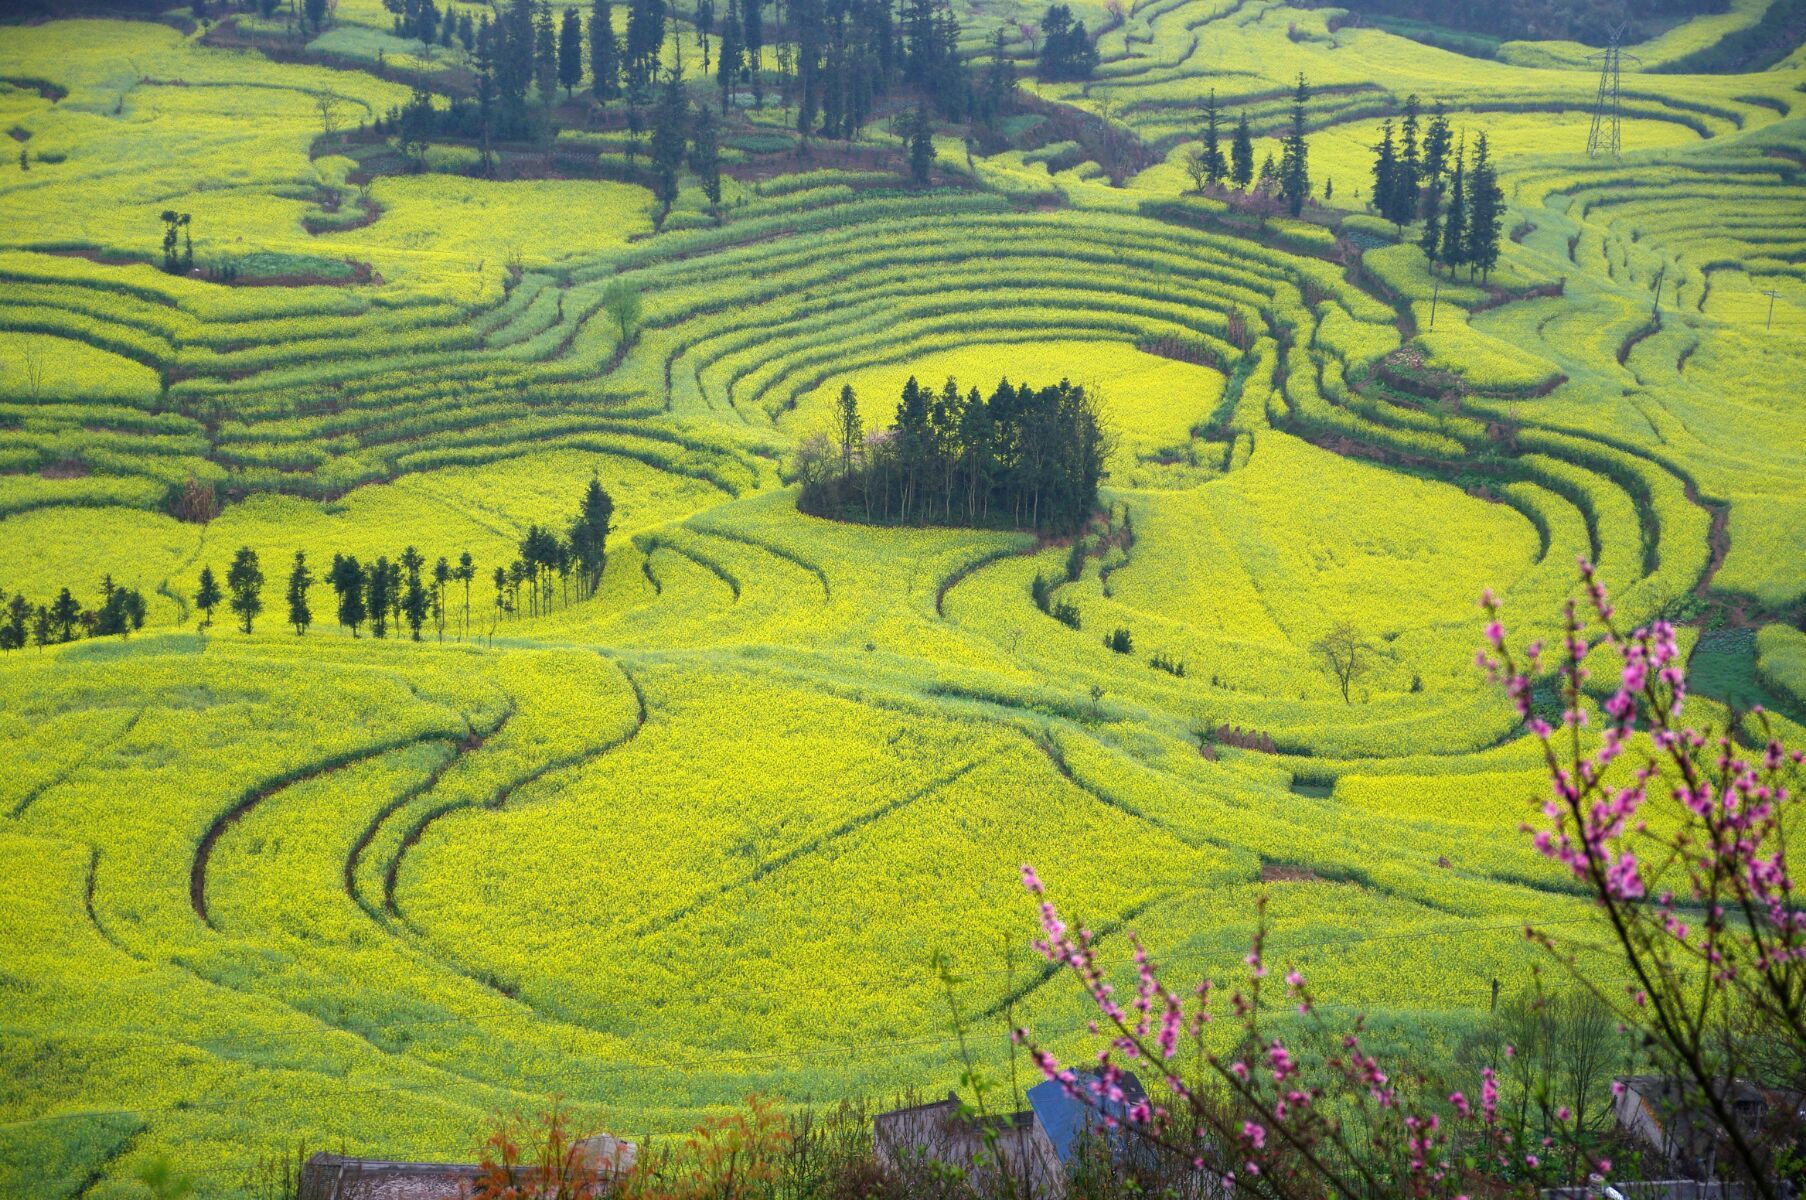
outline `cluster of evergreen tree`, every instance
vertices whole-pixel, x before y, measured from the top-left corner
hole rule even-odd
[[[1108,443],[1093,397],[1067,380],[1040,388],[1001,381],[988,399],[975,387],[964,393],[951,377],[938,393],[910,378],[902,392],[893,427],[866,437],[856,395],[850,384],[841,390],[833,439],[814,437],[798,453],[798,476],[803,485],[799,507],[808,512],[885,522],[1003,525],[1053,531],[1075,531],[1093,514]]]
[[[1293,217],[1299,216],[1311,190],[1306,133],[1306,110],[1310,94],[1307,79],[1300,73],[1297,79],[1288,129],[1282,141],[1282,159],[1278,173],[1279,192],[1285,200],[1288,210]]]
[[[429,141],[447,137],[478,143],[485,172],[492,167],[494,142],[539,136],[560,86],[568,99],[587,77],[597,102],[625,101],[630,166],[649,131],[648,162],[663,212],[673,203],[686,158],[714,205],[720,203],[719,126],[710,113],[693,111],[684,83],[681,29],[664,0],[628,0],[624,32],[615,33],[614,0],[594,0],[587,22],[577,8],[566,8],[557,23],[544,0],[501,0],[477,20],[440,14],[431,0],[387,0],[395,10],[398,31],[427,39],[434,28],[469,47],[476,76],[475,97],[442,99],[423,88],[376,122],[377,131],[397,135],[403,152],[423,165]],[[959,54],[960,25],[945,0],[780,0],[778,15],[785,38],[777,48],[776,79],[786,105],[795,102],[799,133],[851,140],[869,119],[878,98],[906,85],[945,119],[992,121],[1010,111],[1018,84],[1000,30],[987,68],[970,70]],[[731,112],[741,85],[751,83],[754,104],[762,106],[768,77],[765,61],[765,0],[720,0],[700,0],[689,21],[719,87],[721,113]],[[916,150],[932,161],[932,142],[919,119],[907,127],[916,177],[926,181]],[[1096,58],[1079,24],[1077,42]]]
[[[34,603],[21,593],[13,595],[0,609],[0,650],[21,649],[30,644],[41,648],[49,644],[69,642],[84,637],[124,636],[143,627],[146,615],[145,599],[137,589],[117,586],[108,574],[101,583],[102,603],[94,609],[85,608],[65,586],[50,603]]]
[[[1099,63],[1098,52],[1082,20],[1075,18],[1066,4],[1054,3],[1044,13],[1040,27],[1042,41],[1038,65],[1038,76],[1044,81],[1076,81],[1090,79]]]
[[[1456,145],[1441,102],[1436,105],[1420,139],[1420,104],[1416,94],[1407,97],[1403,118],[1396,128],[1389,118],[1384,124],[1373,167],[1372,206],[1400,229],[1422,220],[1419,244],[1432,265],[1440,263],[1452,272],[1462,264],[1485,277],[1498,261],[1505,199],[1491,160],[1486,133],[1478,134],[1470,168],[1464,134]]]
[[[455,563],[441,555],[429,569],[426,557],[410,545],[394,560],[384,555],[365,565],[352,555],[335,554],[326,578],[336,597],[335,616],[356,638],[365,626],[379,639],[406,629],[416,642],[429,625],[442,641],[452,617],[456,585],[462,585],[460,635],[469,635],[473,584],[478,572],[472,554],[463,551]],[[605,565],[614,502],[593,476],[565,536],[533,524],[519,545],[519,556],[508,566],[494,569],[495,616],[550,613],[557,602],[589,598],[600,584]],[[257,553],[249,547],[240,548],[227,572],[223,591],[210,564],[202,567],[193,600],[207,629],[222,601],[237,617],[243,632],[250,634],[263,609],[262,590],[265,581]],[[309,594],[316,581],[303,551],[296,551],[286,584],[288,623],[302,636],[314,622]],[[138,625],[142,624],[142,600],[138,600]]]
[[[1299,216],[1311,193],[1308,140],[1306,134],[1307,107],[1310,94],[1309,83],[1301,73],[1296,83],[1287,131],[1282,141],[1282,160],[1276,166],[1269,155],[1256,176],[1251,128],[1245,110],[1239,116],[1227,155],[1223,148],[1223,120],[1214,89],[1207,95],[1200,144],[1191,148],[1185,163],[1195,188],[1201,190],[1228,185],[1246,193],[1252,185],[1262,192],[1282,196],[1292,217]]]
[[[443,11],[431,0],[384,0],[384,7],[393,14],[393,32],[398,37],[417,40],[428,45],[437,44],[450,48],[456,41],[468,52],[475,49],[476,27],[468,13],[456,14],[448,3]],[[313,12],[314,4],[309,4],[308,23],[317,29],[323,20],[326,6],[321,0],[315,0],[321,11],[317,19]]]

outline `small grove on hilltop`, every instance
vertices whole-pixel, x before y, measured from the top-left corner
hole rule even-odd
[[[921,387],[912,375],[903,388],[893,426],[866,436],[855,390],[848,384],[841,389],[832,443],[826,434],[805,439],[796,454],[795,471],[803,487],[797,504],[805,512],[889,523],[993,525],[1064,532],[1075,530],[1093,514],[1108,444],[1093,396],[1066,380],[1039,388],[1002,379],[987,399],[975,386],[964,392],[952,377],[937,391]]]

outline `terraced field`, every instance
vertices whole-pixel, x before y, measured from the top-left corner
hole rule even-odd
[[[619,1129],[669,1131],[757,1089],[797,1099],[941,1090],[958,1076],[931,954],[952,958],[985,1055],[1001,1059],[1004,1009],[1081,1042],[1079,999],[1026,965],[1033,913],[1016,871],[1027,860],[1127,969],[1126,928],[1189,968],[1234,971],[1263,891],[1271,896],[1269,956],[1304,964],[1325,1002],[1368,1010],[1381,1037],[1443,1056],[1538,959],[1521,927],[1587,922],[1590,909],[1516,831],[1539,787],[1539,755],[1473,667],[1481,589],[1498,592],[1518,631],[1548,634],[1586,554],[1634,621],[1669,614],[1692,640],[1738,635],[1741,689],[1693,696],[1699,720],[1735,720],[1757,688],[1795,737],[1806,714],[1806,409],[1806,51],[1752,76],[1629,75],[1621,159],[1584,155],[1595,82],[1582,46],[1518,43],[1482,62],[1266,0],[1139,1],[1101,35],[1097,78],[1029,89],[1114,123],[1156,162],[1118,185],[1042,146],[977,156],[940,137],[937,186],[915,190],[876,162],[897,140],[882,116],[853,151],[820,144],[809,161],[730,148],[719,226],[691,178],[659,231],[647,189],[598,177],[502,181],[373,169],[381,142],[320,143],[319,94],[373,120],[409,94],[365,65],[430,75],[456,64],[402,56],[381,5],[345,0],[309,62],[278,62],[157,22],[63,21],[0,28],[0,115],[29,164],[0,170],[0,589],[97,604],[103,575],[148,599],[143,633],[0,654],[0,1195],[18,1194],[24,1162],[57,1162],[68,1195],[127,1196],[138,1165],[179,1146],[209,1195],[247,1194],[259,1158],[298,1144],[418,1158],[467,1156],[485,1114],[558,1092]],[[1081,548],[1016,531],[856,526],[799,515],[790,461],[851,382],[875,429],[908,377],[1091,385],[1116,436],[1099,518]],[[1508,204],[1503,260],[1486,282],[1432,277],[1416,244],[1363,210],[1374,130],[1413,92],[1494,141]],[[476,562],[474,616],[439,641],[352,639],[317,590],[306,638],[282,626],[279,573],[300,549],[322,576],[334,553],[396,556],[406,547]],[[1336,194],[1304,221],[1255,221],[1181,190],[1206,88],[1271,142],[1297,72],[1311,77],[1313,170]],[[594,596],[537,618],[496,620],[488,580],[531,526],[565,523],[593,473],[616,502],[606,571]],[[271,575],[257,632],[197,627],[195,578],[249,545]],[[263,274],[235,285],[159,270],[160,211],[190,211],[196,264]],[[1653,68],[1756,20],[1757,0],[1634,49]],[[1374,647],[1347,700],[1313,646],[1344,623]],[[1035,14],[995,1],[961,12],[973,50]],[[600,174],[631,178],[613,134],[566,131]],[[623,284],[643,297],[642,322],[626,340],[604,301]],[[205,524],[173,516],[191,485],[226,502]],[[1080,612],[1076,630],[1036,607],[1037,575]],[[1199,748],[1224,726],[1269,738],[1271,749]],[[786,113],[750,117],[782,142]]]

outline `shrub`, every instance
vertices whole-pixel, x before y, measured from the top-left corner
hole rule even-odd
[[[1130,630],[1125,627],[1119,627],[1104,637],[1104,644],[1115,653],[1122,654],[1129,654],[1133,652],[1133,643]]]

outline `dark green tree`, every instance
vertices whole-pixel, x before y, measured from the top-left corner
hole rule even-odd
[[[1037,73],[1042,80],[1088,80],[1098,65],[1098,54],[1082,20],[1076,19],[1067,5],[1057,2],[1049,6],[1041,21],[1042,45]]]
[[[1306,132],[1306,114],[1310,91],[1305,77],[1300,72],[1295,88],[1289,129],[1282,143],[1282,160],[1280,168],[1280,190],[1286,201],[1288,210],[1293,217],[1300,217],[1304,205],[1311,193]]]
[[[696,0],[692,21],[693,26],[697,34],[702,56],[702,72],[706,78],[711,72],[711,48],[710,37],[714,30],[715,12],[712,0]]]
[[[824,7],[820,0],[790,0],[790,11],[796,31],[795,67],[798,90],[796,130],[806,137],[814,131],[826,88],[822,58],[827,40]]]
[[[645,127],[646,113],[652,102],[652,93],[647,81],[634,77],[630,74],[625,90],[627,119],[629,139],[625,154],[630,168],[640,150],[640,139]]]
[[[735,83],[739,80],[742,71],[744,48],[737,3],[733,0],[728,0],[726,20],[721,32],[721,38],[717,64],[717,78],[721,93],[721,109],[724,117],[729,110]]]
[[[180,274],[192,269],[192,242],[188,234],[192,215],[165,209],[160,216],[164,226],[162,249],[166,273]],[[187,247],[185,255],[182,248],[185,237]]]
[[[922,388],[913,377],[904,386],[890,435],[867,442],[864,460],[849,470],[816,472],[804,486],[798,505],[806,511],[839,514],[862,509],[867,518],[881,521],[987,523],[999,517],[1015,526],[1067,531],[1077,528],[1095,511],[1098,484],[1109,442],[1098,422],[1094,400],[1068,382],[1039,389],[1002,382],[988,400],[974,388],[963,395],[953,379],[940,389]]]
[[[1221,186],[1227,172],[1227,165],[1221,143],[1220,124],[1220,115],[1214,87],[1208,95],[1204,112],[1205,119],[1203,134],[1203,169],[1205,184],[1210,187]]]
[[[611,528],[613,505],[612,499],[602,487],[597,476],[592,475],[576,517],[569,530],[568,543],[577,568],[579,597],[588,598],[600,584],[606,564],[607,536]]]
[[[1497,181],[1495,169],[1490,159],[1487,135],[1483,132],[1477,136],[1474,162],[1468,184],[1468,218],[1465,242],[1467,263],[1471,274],[1477,270],[1484,280],[1498,261],[1504,212],[1504,195]]]
[[[660,204],[659,221],[668,214],[679,194],[679,181],[684,158],[688,118],[688,106],[680,76],[674,69],[667,73],[654,114],[650,153],[655,182],[654,193]]]
[[[1375,159],[1372,170],[1373,185],[1371,194],[1374,206],[1381,217],[1392,221],[1402,229],[1403,222],[1397,218],[1396,208],[1398,164],[1393,120],[1387,118],[1382,125],[1382,138],[1375,148]]]
[[[592,80],[592,93],[597,100],[604,102],[618,98],[620,94],[620,70],[618,45],[613,28],[611,0],[594,0],[589,26],[589,52]]]
[[[763,96],[762,63],[763,35],[763,0],[741,0],[741,30],[743,42],[745,70],[753,87],[755,108],[762,108]]]
[[[908,150],[911,178],[919,187],[930,184],[935,158],[935,151],[933,143],[933,129],[926,107],[919,104],[915,111],[909,132]]]
[[[665,0],[629,0],[627,28],[625,38],[625,65],[629,81],[650,84],[655,80],[661,46],[664,40],[666,15]]]
[[[327,0],[305,0],[303,7],[303,16],[305,24],[313,29],[316,34],[323,30],[328,11]]]
[[[1254,155],[1251,132],[1246,111],[1240,115],[1232,142],[1231,155],[1231,180],[1236,188],[1243,191],[1248,189],[1254,178]]]
[[[1439,100],[1434,107],[1423,141],[1422,182],[1426,189],[1426,209],[1428,202],[1428,190],[1436,190],[1438,204],[1449,165],[1449,157],[1452,146],[1451,133],[1444,106]]]
[[[1008,52],[1005,30],[1000,26],[994,31],[990,60],[986,68],[983,91],[983,115],[987,123],[993,123],[1014,109],[1018,93],[1018,82],[1014,63]]]
[[[365,574],[366,603],[372,635],[380,639],[386,637],[390,611],[392,606],[390,584],[392,569],[386,556],[380,556]]]
[[[456,572],[456,577],[463,585],[464,590],[462,635],[468,637],[470,612],[470,591],[475,572],[473,557],[467,550],[460,554],[459,563]]]
[[[142,594],[136,588],[114,587],[110,577],[103,582],[103,604],[95,614],[93,632],[96,637],[116,635],[124,638],[131,632],[142,628],[146,617],[146,605]]]
[[[533,80],[540,102],[548,106],[554,101],[558,77],[558,43],[549,5],[546,0],[542,0],[534,17],[532,64]]]
[[[864,440],[863,425],[854,388],[849,383],[842,388],[837,401],[835,431],[841,457],[843,474],[851,474],[855,459],[862,453]]]
[[[399,632],[403,617],[403,603],[405,595],[401,565],[399,561],[386,562],[386,593],[389,604],[389,622]]]
[[[716,118],[705,103],[696,111],[692,124],[689,164],[709,202],[711,214],[720,220],[721,184],[720,157]]]
[[[1449,209],[1443,223],[1441,248],[1439,259],[1452,274],[1455,268],[1466,260],[1467,234],[1467,218],[1465,148],[1463,137],[1462,144],[1458,146],[1452,178]]]
[[[567,99],[571,97],[576,86],[582,81],[583,67],[583,42],[580,18],[575,8],[565,8],[560,28],[558,62],[558,79],[567,92]]]
[[[304,552],[297,549],[287,586],[288,618],[298,637],[304,635],[313,620],[308,600],[308,592],[314,582],[312,574],[306,564]]]
[[[1392,202],[1395,224],[1401,226],[1417,219],[1420,205],[1421,168],[1419,142],[1419,98],[1413,93],[1406,98],[1400,131],[1398,159],[1393,181],[1394,198]]]
[[[535,34],[534,13],[531,0],[512,0],[510,6],[494,26],[493,47],[495,83],[510,127],[516,128],[524,121],[526,101],[535,74]]]
[[[601,307],[617,327],[620,336],[616,353],[624,354],[632,339],[642,313],[642,302],[640,290],[628,280],[616,279],[605,288],[601,298]]]
[[[197,590],[194,596],[195,605],[204,615],[199,627],[205,629],[212,625],[214,611],[223,599],[222,593],[210,566],[204,565],[200,573]]]
[[[338,597],[337,616],[339,624],[350,629],[354,638],[359,637],[359,628],[367,617],[366,592],[367,583],[366,572],[355,557],[335,554],[328,578]]]
[[[257,554],[246,545],[237,552],[227,575],[226,584],[230,594],[229,607],[240,619],[243,633],[252,633],[254,620],[262,610],[261,592],[264,581]]]
[[[400,559],[400,566],[405,575],[401,593],[400,610],[406,621],[412,638],[416,642],[421,641],[421,632],[428,616],[430,605],[422,574],[425,560],[418,550],[411,545],[406,547]]]
[[[28,627],[33,610],[32,606],[22,594],[15,594],[6,607],[4,625],[0,625],[0,649],[22,649],[27,643],[29,635]]]
[[[1428,184],[1424,191],[1422,207],[1423,228],[1418,242],[1432,268],[1441,243],[1441,184]]]
[[[446,619],[447,590],[455,572],[446,557],[440,556],[436,561],[433,569],[431,594],[432,614],[438,640],[443,643]]]

